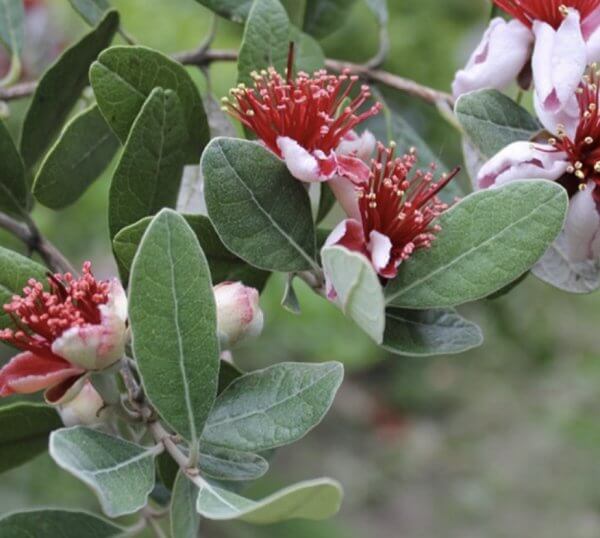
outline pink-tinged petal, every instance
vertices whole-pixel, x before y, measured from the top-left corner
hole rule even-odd
[[[546,130],[552,133],[557,133],[559,130],[558,126],[560,125],[571,139],[575,139],[576,133],[580,120],[580,108],[575,93],[572,95],[561,109],[557,111],[553,111],[543,105],[537,93],[535,91],[533,94],[534,107],[538,118]]]
[[[527,142],[516,142],[506,147],[484,164],[480,170],[477,180],[477,184],[480,189],[503,185],[511,181],[529,179],[542,179],[557,180],[565,173],[568,166],[565,153],[554,151],[553,147]]]
[[[590,259],[598,259],[600,247],[600,215],[593,194],[594,186],[594,182],[589,182],[585,190],[577,192],[571,199],[564,230],[569,259],[574,262],[578,262]]]
[[[110,281],[109,295],[109,299],[107,303],[98,307],[100,311],[103,319],[125,323],[127,319],[128,304],[125,290],[118,279],[115,278]]]
[[[71,401],[76,398],[88,380],[89,375],[83,374],[84,375],[72,376],[49,388],[44,393],[44,400],[50,405],[63,405]]]
[[[74,367],[65,361],[43,357],[27,352],[16,355],[0,371],[0,396],[6,396],[16,393],[33,393],[58,384],[71,377],[81,375],[82,369]]]
[[[337,155],[337,174],[348,179],[358,186],[365,185],[368,181],[370,173],[370,168],[364,161],[356,157],[345,155]]]
[[[533,35],[527,27],[517,20],[506,21],[501,18],[494,18],[491,22],[480,43],[470,58],[465,68],[457,72],[452,87],[455,98],[465,93],[485,88],[503,89],[511,84],[518,76],[530,58]]]
[[[600,5],[595,10],[590,13],[581,23],[582,33],[585,40],[589,42],[593,35],[600,27]]]
[[[353,219],[346,219],[338,224],[332,231],[325,242],[324,247],[339,245],[343,246],[352,251],[367,253],[366,243],[362,223]]]
[[[323,181],[323,179],[317,158],[302,147],[294,140],[288,137],[278,137],[277,143],[282,155],[282,157],[291,174],[297,179],[307,182]]]
[[[354,131],[350,131],[343,139],[336,149],[336,153],[339,155],[353,155],[364,161],[366,161],[371,158],[376,144],[376,140],[373,134],[369,130],[365,130],[360,136]]]
[[[371,261],[373,266],[378,273],[387,267],[390,261],[391,257],[392,243],[389,237],[375,230],[372,230],[369,236],[369,240],[368,249],[371,255]]]
[[[88,379],[83,386],[77,395],[70,401],[66,402],[59,406],[58,410],[64,425],[68,427],[79,425],[91,426],[100,424],[104,421],[103,410],[106,404]]]
[[[533,25],[533,31],[536,37],[532,61],[534,83],[541,105],[550,112],[558,112],[567,104],[577,88],[585,71],[587,64],[587,51],[581,30],[579,13],[575,10],[570,9],[557,31],[545,22],[535,21]]]
[[[600,27],[597,27],[586,40],[587,58],[588,64],[600,61]]]
[[[331,179],[328,183],[338,202],[349,218],[360,220],[360,215],[358,203],[358,196],[356,188],[352,182],[348,178],[338,176]]]

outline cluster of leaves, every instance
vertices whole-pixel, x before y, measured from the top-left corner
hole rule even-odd
[[[334,201],[323,188],[318,210],[313,210],[307,189],[290,175],[284,163],[259,143],[230,136],[208,125],[224,125],[181,64],[160,52],[139,45],[110,46],[120,28],[119,15],[103,0],[70,0],[92,29],[62,54],[40,80],[27,111],[18,146],[0,122],[0,211],[27,222],[34,201],[57,211],[75,203],[116,157],[108,201],[109,233],[122,280],[127,283],[134,368],[148,403],[159,418],[133,440],[81,426],[62,428],[54,410],[38,404],[20,403],[0,408],[0,471],[22,463],[47,448],[57,464],[89,485],[98,496],[105,514],[111,518],[137,512],[163,489],[169,490],[172,532],[175,537],[195,537],[200,518],[267,523],[295,517],[321,519],[336,513],[342,498],[338,483],[326,478],[295,484],[257,502],[241,496],[239,487],[267,472],[272,450],[298,440],[323,419],[343,378],[340,363],[308,364],[284,363],[246,374],[221,361],[212,285],[234,279],[261,289],[273,271],[290,275],[284,304],[298,310],[292,279],[306,275],[320,286],[325,272],[337,291],[339,308],[378,344],[398,355],[431,355],[463,352],[482,343],[481,329],[458,314],[454,307],[496,294],[523,276],[549,248],[563,226],[568,200],[562,187],[545,181],[517,182],[504,188],[467,195],[440,218],[441,231],[433,248],[419,251],[401,267],[398,277],[384,286],[366,258],[338,246],[319,249],[328,231],[319,227]],[[238,61],[239,81],[248,81],[251,71],[271,65],[283,71],[289,40],[298,42],[298,68],[310,70],[324,66],[324,57],[317,40],[333,29],[353,1],[200,0],[218,14],[246,24]],[[0,520],[1,536],[73,536],[108,537],[127,532],[116,524],[87,513],[46,510],[10,515]],[[43,279],[47,268],[10,250],[0,248],[0,302],[4,303],[32,277]],[[457,113],[482,151],[491,151],[501,137],[528,136],[537,126],[519,110],[514,123],[489,135],[467,107]],[[433,160],[431,150],[388,108],[369,126],[381,140],[394,140],[403,148],[418,146],[422,160]],[[0,7],[0,37],[21,35],[22,1],[6,0]],[[190,213],[190,198],[203,190],[208,214]],[[382,27],[387,21],[384,1],[368,0]],[[83,110],[79,103],[90,85],[94,96]],[[191,473],[176,458],[177,453],[195,465]],[[8,327],[11,319],[2,316],[0,326]],[[15,52],[19,42],[7,40]]]

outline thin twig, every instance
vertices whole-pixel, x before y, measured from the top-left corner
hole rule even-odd
[[[8,101],[22,98],[27,97],[33,94],[37,86],[38,81],[28,81],[4,88],[0,88],[0,100],[4,101]]]
[[[58,272],[77,274],[77,272],[67,259],[53,244],[43,237],[31,219],[28,219],[27,224],[18,221],[1,212],[0,215],[0,228],[4,229],[24,243],[30,251],[38,253],[50,270]]]

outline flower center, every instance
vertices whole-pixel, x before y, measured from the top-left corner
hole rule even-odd
[[[458,168],[447,174],[443,174],[439,182],[434,182],[435,164],[431,165],[429,170],[416,170],[409,179],[417,159],[416,150],[412,149],[409,153],[401,157],[394,157],[395,143],[386,149],[380,142],[377,148],[377,158],[373,159],[368,185],[358,191],[359,205],[365,237],[369,237],[371,231],[377,231],[388,237],[392,244],[392,258],[406,260],[416,249],[429,247],[440,227],[431,223],[449,207],[436,196],[458,173]]]
[[[586,19],[594,10],[600,6],[600,0],[493,0],[496,5],[520,21],[525,25],[531,28],[534,20],[544,21],[556,29],[561,25],[563,19],[568,13],[568,8],[572,8],[578,10],[581,16],[582,21]]]
[[[571,187],[576,187],[582,190],[586,188],[587,181],[593,180],[600,187],[600,120],[599,107],[600,103],[599,82],[600,72],[596,72],[596,66],[592,65],[589,73],[585,76],[577,91],[577,98],[580,110],[580,120],[574,138],[570,138],[566,133],[563,126],[558,127],[557,138],[550,139],[549,143],[558,151],[566,152],[569,165],[567,171],[571,179],[567,178],[567,190],[575,190]]]
[[[232,99],[223,98],[223,109],[252,131],[274,152],[282,157],[276,140],[281,136],[288,137],[296,141],[309,152],[320,150],[328,154],[338,146],[344,137],[360,123],[379,112],[382,106],[378,103],[361,113],[359,110],[371,96],[368,86],[362,85],[357,96],[353,99],[349,96],[359,78],[346,72],[339,76],[330,75],[324,70],[316,71],[312,77],[301,71],[296,78],[289,77],[285,79],[272,67],[259,73],[253,72],[254,88],[248,88],[242,84],[230,91]]]
[[[34,279],[30,279],[27,286],[23,289],[23,296],[13,296],[12,301],[4,306],[4,311],[9,314],[17,328],[0,330],[0,339],[20,349],[29,351],[44,356],[52,355],[51,348],[52,343],[69,328],[101,323],[101,317],[99,306],[108,302],[109,282],[96,280],[92,274],[90,261],[83,264],[83,275],[79,278],[74,278],[70,273],[49,275],[48,279],[49,291],[45,291],[43,285]]]

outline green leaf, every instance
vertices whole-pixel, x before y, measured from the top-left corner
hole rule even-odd
[[[574,262],[569,259],[567,242],[564,231],[531,270],[535,276],[557,288],[571,293],[584,294],[593,292],[600,287],[600,262],[596,260],[589,260]]]
[[[166,422],[183,437],[192,442],[199,438],[216,396],[219,364],[219,344],[217,336],[216,309],[209,268],[201,248],[193,232],[182,217],[170,210],[164,209],[155,217],[145,233],[134,261],[131,275],[129,316],[132,332],[134,353],[147,395]]]
[[[170,507],[170,516],[171,536],[174,538],[197,538],[200,522],[200,518],[196,508],[196,502],[198,494],[198,488],[181,470],[178,474],[174,484]]]
[[[295,277],[294,273],[289,273],[286,277],[285,287],[283,296],[281,302],[281,306],[291,313],[297,315],[301,314],[301,307],[293,285],[293,281]]]
[[[376,343],[380,344],[383,340],[385,325],[385,301],[383,292],[378,276],[368,259],[363,255],[340,246],[324,247],[321,253],[324,270],[337,294],[335,301],[346,315],[356,322]]]
[[[243,372],[230,362],[222,360],[221,359],[219,372],[218,395],[222,392],[236,379],[245,373]]]
[[[87,512],[52,509],[42,509],[15,513],[4,516],[0,521],[0,537],[5,538],[82,538],[82,532],[85,532],[85,538],[116,538],[124,535],[125,529],[117,526],[109,521]]]
[[[78,12],[83,19],[89,24],[93,26],[97,24],[101,20],[105,13],[111,7],[108,0],[69,0],[70,3],[74,10]]]
[[[22,160],[7,128],[4,122],[0,120],[0,211],[5,212],[18,217],[29,206],[29,190],[25,176],[24,167]]]
[[[157,454],[157,447],[143,447],[128,441],[82,426],[76,426],[55,431],[50,435],[49,454],[59,466],[87,484],[97,494],[104,512],[111,518],[135,512],[145,506],[149,495],[154,487],[155,477],[154,459]]]
[[[102,116],[97,106],[93,105],[77,115],[67,124],[59,138],[46,156],[40,167],[33,186],[33,193],[38,201],[47,207],[58,210],[75,203],[107,167],[120,147],[119,141]]]
[[[183,149],[186,138],[183,110],[177,96],[173,91],[156,88],[149,96],[132,127],[121,157],[113,176],[109,197],[109,226],[113,239],[119,231],[143,218],[154,214],[164,207],[175,207],[182,175],[185,158]]]
[[[376,17],[379,24],[383,26],[387,24],[389,20],[389,12],[387,4],[387,0],[366,0],[366,4]]]
[[[23,45],[24,29],[24,21],[25,15],[24,11],[23,0],[0,0],[0,39],[7,48],[9,52],[15,56],[19,56]]]
[[[27,285],[27,281],[32,277],[42,282],[46,281],[47,268],[35,262],[30,259],[0,246],[0,304],[7,304],[15,293],[21,295],[23,287]],[[5,328],[12,325],[10,317],[0,309],[0,327]]]
[[[207,443],[200,443],[200,450],[199,469],[205,475],[213,479],[231,481],[249,481],[257,479],[263,476],[269,470],[269,464],[263,457],[257,454],[229,449],[221,447],[213,446]]]
[[[471,142],[481,153],[484,157],[489,158],[508,145],[517,141],[529,140],[536,133],[540,131],[540,124],[526,110],[504,94],[496,90],[482,90],[465,94],[458,99],[455,109],[456,116]]]
[[[407,310],[392,308],[386,313],[386,324],[384,340],[382,346],[394,354],[408,356],[424,356],[443,355],[460,353],[479,346],[483,343],[483,336],[479,327],[475,324],[463,318],[454,309],[418,310]]]
[[[177,474],[180,468],[167,451],[163,451],[156,459],[157,472],[161,482],[170,491],[172,491]]]
[[[257,143],[227,138],[215,138],[207,147],[203,155],[201,164],[205,182],[205,196],[209,216],[218,234],[227,248],[255,267],[273,271],[290,272],[316,268],[315,255],[315,234],[309,197],[302,183],[292,177],[284,163],[271,152]]]
[[[26,114],[22,129],[20,147],[26,167],[31,168],[45,152],[60,129],[88,83],[88,69],[101,51],[109,45],[119,25],[119,17],[116,11],[109,11],[96,28],[92,30],[62,54],[56,62],[45,72],[38,85]]]
[[[270,273],[254,268],[227,250],[216,233],[209,219],[202,215],[182,215],[195,233],[206,256],[210,269],[213,284],[228,281],[240,281],[249,286],[259,289],[263,288]],[[142,237],[152,218],[147,217],[121,230],[115,237],[113,241],[113,248],[122,270],[122,278],[128,281],[130,268]]]
[[[204,147],[208,143],[209,137],[208,121],[197,89],[193,81],[183,66],[161,53],[145,47],[137,46],[117,46],[104,51],[92,66],[90,72],[90,79],[100,110],[109,124],[123,143],[127,140],[131,128],[147,98],[156,87],[174,91],[179,99],[183,108],[184,118],[183,124],[187,126],[188,139],[184,145],[186,163],[193,164],[197,163]]]
[[[47,449],[49,435],[54,429],[62,428],[62,421],[54,408],[41,404],[26,402],[25,401],[0,407],[0,473],[23,464]]]
[[[256,524],[268,524],[298,518],[316,520],[321,520],[334,516],[339,510],[343,495],[341,487],[337,482],[327,478],[301,482],[281,490],[259,501],[254,501],[206,482],[200,489],[197,501],[197,509],[200,514],[208,519],[215,520],[231,520],[236,519]]]
[[[290,25],[287,13],[278,0],[255,0],[250,11],[246,25],[238,57],[238,81],[250,85],[254,82],[250,74],[254,71],[260,71],[269,67],[274,67],[279,73],[283,73],[287,64],[288,50],[290,35]]]
[[[241,23],[245,21],[250,11],[253,1],[254,0],[195,0],[210,9],[216,13],[235,22]]]
[[[321,189],[316,219],[315,219],[317,224],[323,221],[328,215],[335,204],[336,198],[331,189],[325,182],[320,185]]]
[[[540,258],[557,236],[563,226],[568,202],[566,192],[560,185],[547,181],[530,180],[512,183],[498,189],[479,191],[467,197],[442,215],[438,221],[442,229],[431,248],[419,250],[400,267],[398,276],[386,288],[387,303],[404,308],[423,309],[453,306],[488,296],[512,282],[529,269]]]
[[[335,361],[321,364],[282,363],[246,374],[237,379],[218,397],[206,423],[202,439],[209,444],[247,452],[258,452],[292,443],[305,435],[320,422],[330,407],[343,378],[343,366]]]
[[[342,27],[349,15],[352,7],[356,0],[307,0],[306,11],[305,9],[304,31],[318,38],[324,38]]]
[[[295,43],[295,63],[294,61],[295,72],[302,71],[310,73],[323,68],[325,64],[325,55],[319,43],[311,36],[302,32],[294,26],[290,26],[290,35],[289,39]]]

